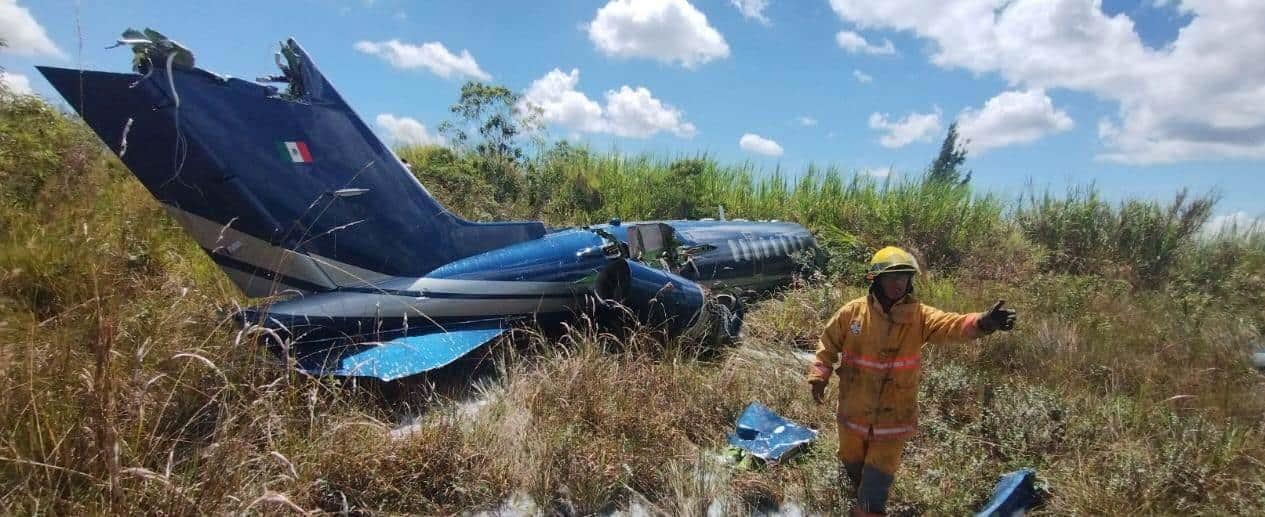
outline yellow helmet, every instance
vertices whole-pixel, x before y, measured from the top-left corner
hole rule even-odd
[[[898,247],[888,246],[876,252],[869,263],[869,270],[866,276],[868,280],[872,281],[882,274],[900,272],[917,274],[921,271],[914,256],[908,252]]]

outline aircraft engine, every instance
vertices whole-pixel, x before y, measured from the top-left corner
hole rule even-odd
[[[629,260],[618,260],[610,263],[599,273],[595,286],[597,296],[604,301],[617,303],[633,314],[645,325],[663,328],[673,335],[695,330],[709,337],[727,341],[735,338],[741,325],[742,309],[738,299],[728,294],[714,296],[697,283],[678,275]]]

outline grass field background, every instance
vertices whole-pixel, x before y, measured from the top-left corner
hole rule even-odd
[[[1000,474],[1019,467],[1035,467],[1050,497],[1043,511],[1053,514],[1259,514],[1265,506],[1265,379],[1248,360],[1265,331],[1265,233],[1252,227],[1206,232],[1216,195],[1185,192],[1169,200],[1105,201],[1092,185],[1065,192],[1030,191],[1019,199],[1003,199],[960,185],[926,180],[914,171],[889,181],[825,166],[795,172],[795,178],[699,156],[624,155],[553,143],[508,164],[436,146],[398,149],[431,192],[453,210],[473,219],[536,218],[553,225],[659,218],[714,217],[720,205],[733,218],[796,220],[813,230],[827,255],[821,272],[754,304],[740,345],[702,358],[684,343],[661,343],[641,334],[619,340],[582,322],[563,337],[547,338],[529,331],[497,345],[468,378],[461,371],[380,394],[288,372],[251,341],[239,339],[227,315],[248,302],[83,125],[36,99],[0,93],[0,512],[7,514],[337,512],[438,513],[495,510],[513,500],[541,511],[603,512],[635,505],[671,514],[740,513],[791,505],[812,513],[838,511],[833,404],[813,405],[802,377],[806,362],[798,351],[813,344],[823,322],[845,301],[863,293],[862,264],[880,246],[910,247],[930,270],[916,281],[921,299],[946,310],[977,311],[999,298],[1020,311],[1019,328],[968,345],[926,349],[920,433],[910,444],[893,493],[893,508],[908,513],[963,514],[981,504]],[[724,437],[745,405],[757,400],[824,432],[807,454],[783,466],[746,471],[723,463]],[[391,440],[389,431],[411,421],[416,432]]]

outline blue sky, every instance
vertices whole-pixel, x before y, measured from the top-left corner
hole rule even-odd
[[[399,0],[325,0],[193,3],[138,1],[0,0],[0,36],[11,45],[0,52],[7,83],[55,99],[32,65],[39,63],[125,71],[130,57],[125,49],[105,50],[125,27],[153,27],[193,49],[200,66],[222,74],[248,78],[272,72],[277,41],[291,35],[299,40],[358,112],[388,140],[429,141],[467,77],[485,79],[511,87],[540,107],[551,137],[584,140],[596,148],[678,155],[706,153],[726,162],[751,161],[766,170],[800,171],[810,162],[866,173],[916,174],[932,159],[948,125],[956,120],[971,143],[969,162],[977,185],[1013,198],[1030,183],[1057,189],[1094,182],[1111,198],[1134,196],[1168,199],[1180,188],[1221,192],[1220,217],[1246,219],[1265,215],[1265,68],[1264,3],[1199,0],[955,0],[931,3],[908,0],[612,0],[553,2],[411,2]]]

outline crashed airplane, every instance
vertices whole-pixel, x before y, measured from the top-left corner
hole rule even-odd
[[[238,322],[275,338],[274,349],[292,356],[298,369],[313,375],[395,380],[445,366],[522,323],[557,324],[587,313],[617,311],[676,334],[698,329],[733,337],[742,323],[738,293],[785,284],[799,269],[795,254],[816,249],[811,233],[796,223],[731,220],[611,222],[578,228],[552,229],[537,221],[479,223],[468,221],[444,209],[353,111],[294,39],[282,44],[276,60],[282,74],[251,81],[221,76],[196,67],[191,51],[153,31],[128,31],[120,41],[135,51],[134,74],[39,67],[45,77],[174,218],[248,297],[267,297],[260,305],[237,312]]]

